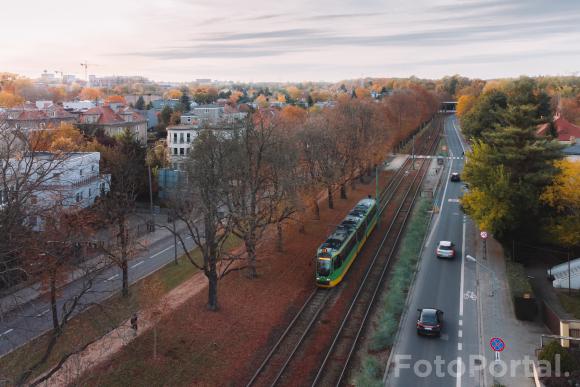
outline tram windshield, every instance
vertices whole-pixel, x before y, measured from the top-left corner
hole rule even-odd
[[[331,260],[329,259],[318,259],[317,266],[317,271],[318,275],[322,276],[326,276],[330,275],[332,269],[331,264]]]

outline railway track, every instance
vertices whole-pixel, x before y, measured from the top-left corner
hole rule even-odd
[[[429,168],[430,160],[421,160],[421,166],[413,178],[402,190],[402,200],[374,257],[372,263],[364,277],[357,292],[350,305],[348,310],[314,379],[311,386],[340,386],[347,374],[351,358],[355,352],[358,340],[364,328],[389,267],[392,258],[396,253],[399,241],[421,187],[423,179]],[[385,246],[387,251],[382,250]],[[432,147],[437,145],[432,143]]]
[[[273,386],[282,382],[286,371],[295,356],[308,336],[314,324],[318,319],[328,301],[333,294],[332,289],[323,289],[317,288],[311,294],[272,348],[251,378],[246,386]],[[403,205],[412,206],[412,203],[406,203],[404,199],[409,195],[404,192],[409,192],[414,187],[421,170],[415,173],[410,186],[407,178],[412,161],[408,158],[392,177],[389,183],[379,194],[380,204],[379,217],[387,207],[400,197],[402,201],[397,210],[397,214],[411,210],[404,210]],[[378,271],[373,268],[383,248],[392,234],[398,234],[389,256],[389,260],[395,249],[397,241],[404,227],[404,222],[397,231],[394,218],[373,258],[373,263],[368,267],[361,289],[368,278],[377,277],[373,272]],[[362,291],[359,289],[341,326],[341,331],[348,317],[354,310],[353,304],[357,301],[361,302],[362,298],[357,298]],[[422,148],[426,151],[430,151],[437,143],[438,136],[433,134],[433,140],[423,144]],[[332,345],[319,372],[321,378],[323,374],[323,368],[331,357],[330,352],[337,346],[338,340],[334,340]],[[438,121],[431,130],[438,133],[440,126]],[[422,168],[429,162],[424,160],[420,163]],[[345,370],[350,357],[350,354],[344,366]],[[381,271],[384,272],[388,266],[388,262]],[[319,379],[318,373],[315,382]],[[423,174],[419,180],[422,181]],[[427,134],[423,133],[423,137]]]

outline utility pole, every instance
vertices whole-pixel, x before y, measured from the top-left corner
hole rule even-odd
[[[375,170],[375,177],[376,175],[375,182],[375,186],[376,184],[375,191],[375,199],[377,207],[377,225],[378,223],[380,218],[379,214],[380,210],[379,193],[379,167],[380,166],[376,165]]]
[[[150,163],[147,163],[148,171],[149,190],[150,202],[150,226],[149,231],[154,233],[155,229],[155,225],[154,214],[153,204],[152,183],[152,179],[151,168]]]
[[[414,147],[415,139],[415,135],[413,135],[412,140],[412,170],[415,170],[415,156]]]

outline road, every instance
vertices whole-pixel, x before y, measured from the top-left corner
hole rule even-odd
[[[457,199],[462,195],[463,183],[449,181],[450,172],[461,172],[463,167],[462,153],[465,148],[465,144],[459,134],[459,124],[454,116],[447,116],[445,123],[445,133],[450,156],[443,171],[443,183],[436,199],[441,212],[434,219],[419,266],[409,300],[408,308],[402,318],[401,330],[392,355],[392,366],[386,385],[403,387],[414,386],[458,386],[479,386],[483,384],[481,372],[469,372],[470,355],[476,355],[480,353],[475,270],[475,264],[466,260],[464,255],[472,253],[466,250],[466,231],[469,221],[461,210]],[[417,308],[437,308],[444,311],[444,323],[441,338],[420,337],[416,332]],[[437,259],[434,253],[439,240],[451,240],[456,246],[456,256],[454,260]]]
[[[7,314],[0,324],[0,357],[21,346],[36,337],[52,329],[52,319],[48,303],[44,298],[39,298]],[[129,262],[129,280],[131,284],[174,260],[174,239],[171,234],[164,238],[152,243],[146,250]],[[80,299],[83,306],[102,301],[121,289],[121,270],[116,266],[112,266],[103,270],[95,280],[91,289]],[[75,296],[81,288],[84,280],[80,279],[67,285],[61,289],[58,304],[58,311],[62,310],[63,303]],[[193,248],[193,243],[189,237],[186,242],[188,250]],[[178,244],[178,254],[184,251]]]

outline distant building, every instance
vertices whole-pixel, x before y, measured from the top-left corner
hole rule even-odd
[[[151,101],[151,105],[152,104],[154,109],[158,111],[162,111],[165,106],[169,106],[173,109],[179,108],[181,107],[181,103],[179,99],[157,99],[159,100],[155,100]]]
[[[122,134],[127,128],[136,137],[139,142],[146,145],[147,139],[147,120],[142,116],[130,108],[120,104],[111,104],[107,106],[99,106],[88,110],[80,115],[80,126],[82,130],[93,136],[97,130],[101,130],[108,135],[112,137]]]
[[[68,112],[61,107],[54,105],[49,106],[51,107],[40,109],[33,107],[18,108],[8,109],[1,113],[0,114],[6,121],[8,127],[10,128],[21,129],[25,131],[30,130],[36,130],[59,127],[61,123],[69,123],[73,124],[77,122],[76,116]]]
[[[573,144],[580,138],[580,127],[571,123],[568,121],[557,112],[552,123],[547,123],[540,125],[537,129],[536,134],[539,136],[545,136],[550,135],[551,124],[552,124],[557,136],[557,140],[562,143]]]
[[[150,102],[157,100],[161,100],[162,96],[158,95],[148,94],[140,95],[132,94],[130,95],[124,95],[125,100],[127,104],[131,104],[135,105],[136,104],[139,97],[143,97],[144,102],[146,107]]]
[[[79,114],[85,112],[90,109],[91,109],[97,106],[96,105],[95,101],[91,100],[84,100],[80,101],[67,101],[63,102],[63,108],[67,111],[74,114]]]
[[[571,161],[578,162],[580,162],[580,143],[575,143],[577,144],[570,145],[570,146],[563,149],[563,153],[565,154],[565,158]]]

